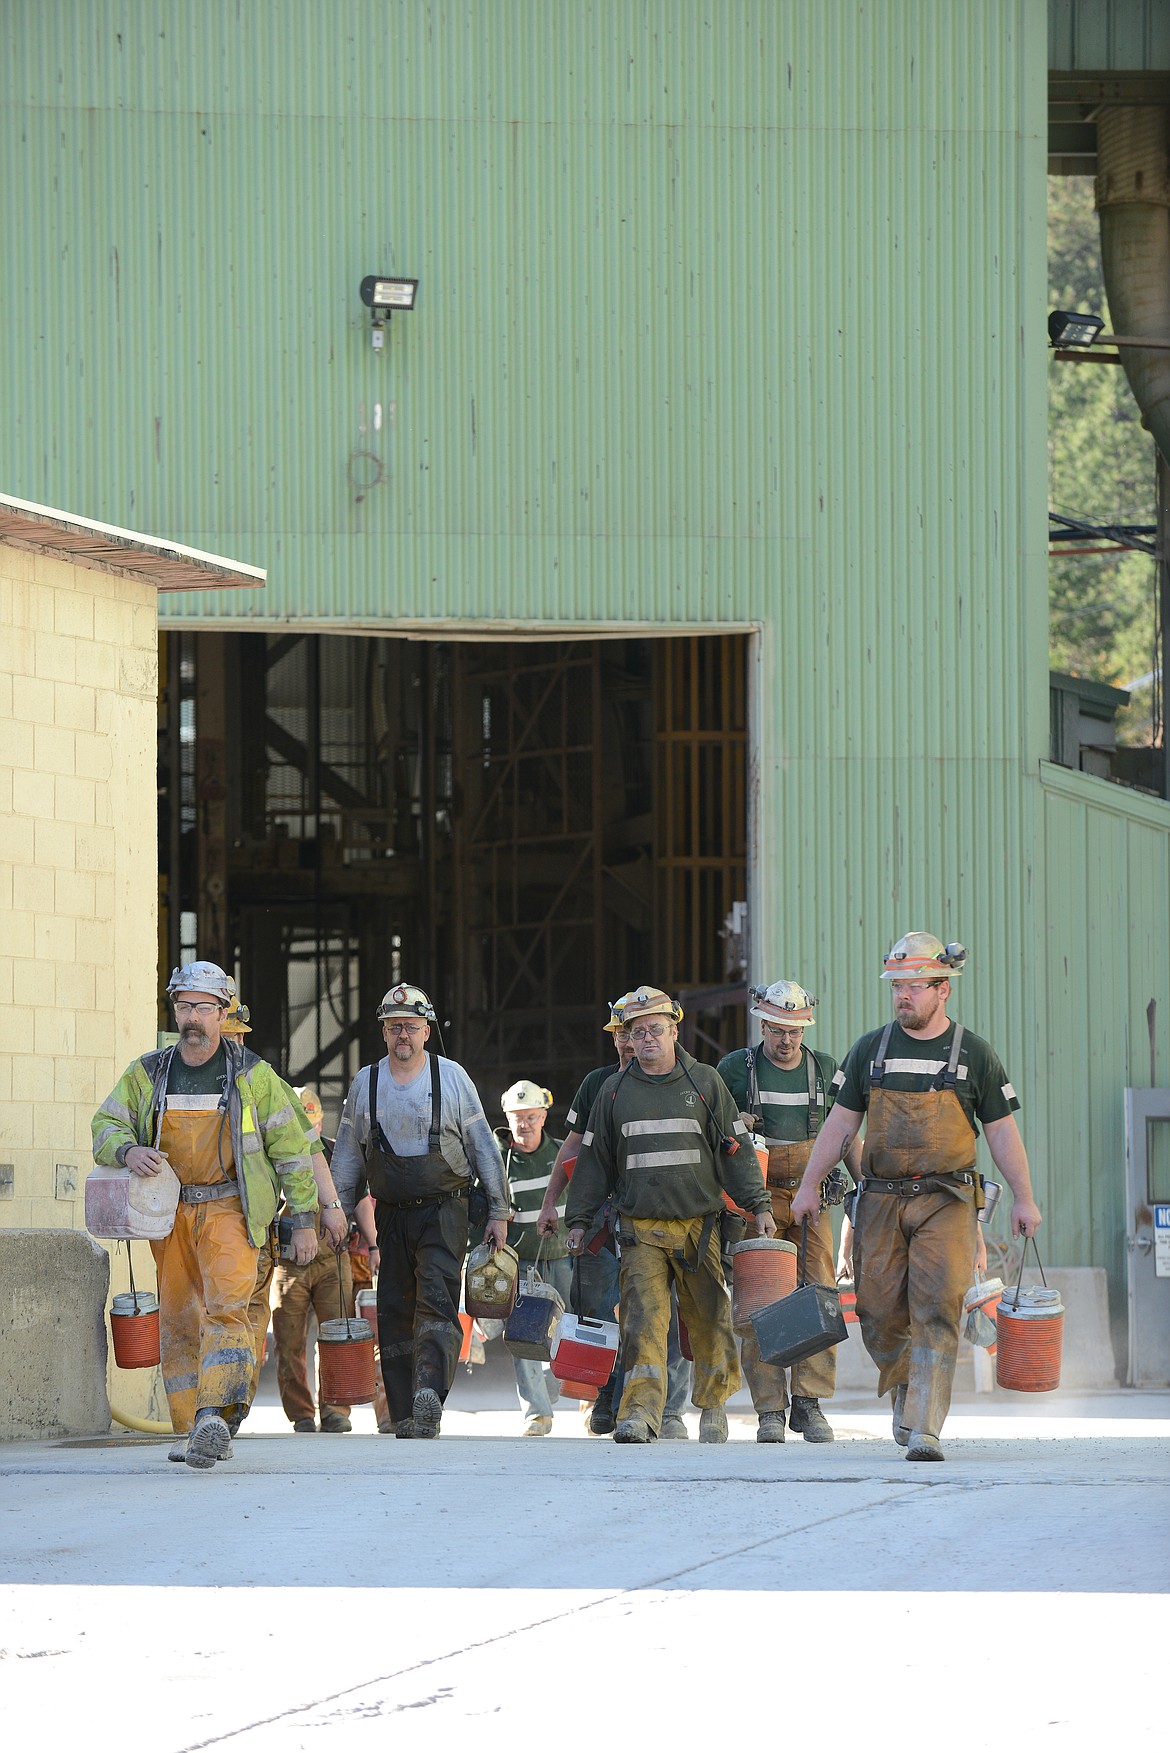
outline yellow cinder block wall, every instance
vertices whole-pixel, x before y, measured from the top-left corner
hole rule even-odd
[[[157,598],[154,586],[0,545],[0,814],[6,825],[0,840],[0,1163],[12,1171],[0,1177],[0,1227],[84,1228],[83,1183],[90,1165],[91,1114],[127,1064],[156,1041],[157,841],[156,784]],[[128,1411],[159,1415],[157,1371],[119,1372],[110,1366],[109,1397]],[[141,1287],[155,1288],[148,1246],[135,1244],[135,1276]],[[110,1245],[113,1289],[126,1287],[125,1249]]]

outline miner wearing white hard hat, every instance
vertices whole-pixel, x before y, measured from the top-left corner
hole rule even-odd
[[[617,1018],[629,1031],[636,1058],[605,1082],[595,1099],[570,1188],[566,1218],[570,1253],[580,1253],[587,1230],[608,1198],[616,1205],[621,1245],[619,1325],[625,1376],[614,1439],[623,1443],[648,1443],[659,1435],[666,1399],[667,1340],[674,1287],[695,1360],[693,1402],[701,1409],[700,1441],[727,1441],[726,1402],[742,1383],[722,1268],[719,1226],[724,1187],[739,1206],[755,1214],[758,1234],[771,1235],[775,1228],[759,1164],[731,1095],[713,1068],[700,1064],[677,1043],[681,1007],[661,989],[643,985],[622,1004]]]
[[[818,1135],[833,1102],[837,1063],[829,1054],[804,1043],[805,1032],[815,1024],[816,999],[795,980],[780,980],[750,989],[750,1014],[760,1020],[761,1044],[726,1055],[717,1068],[741,1110],[741,1118],[767,1146],[767,1182],[778,1237],[801,1246],[802,1224],[792,1218],[791,1205]],[[790,1395],[784,1367],[763,1362],[753,1330],[742,1339],[741,1361],[758,1419],[757,1442],[784,1442],[786,1411],[790,1429],[812,1443],[832,1442],[834,1435],[820,1405],[835,1392],[837,1348],[831,1347],[790,1366]],[[806,1280],[831,1286],[835,1283],[831,1216],[827,1206],[806,1229]],[[857,1178],[861,1150],[855,1139],[848,1151],[845,1164]]]
[[[137,1176],[154,1177],[168,1164],[182,1184],[172,1234],[153,1244],[159,1287],[161,1366],[173,1429],[184,1442],[171,1452],[194,1468],[206,1470],[231,1456],[231,1438],[250,1405],[255,1351],[248,1311],[257,1278],[257,1262],[282,1196],[290,1219],[295,1257],[307,1262],[316,1254],[318,1197],[310,1164],[310,1150],[286,1086],[273,1068],[223,1029],[235,992],[234,981],[215,963],[195,961],[173,971],[168,986],[179,1037],[177,1045],[145,1054],[131,1065],[93,1119],[93,1154],[98,1165],[121,1165]]]
[[[498,1247],[506,1240],[509,1207],[500,1151],[473,1083],[460,1065],[426,1049],[437,1015],[426,992],[407,981],[389,988],[377,1011],[388,1053],[359,1071],[346,1098],[330,1166],[346,1212],[352,1212],[365,1184],[373,1197],[380,1259],[377,1314],[382,1371],[396,1438],[435,1438],[439,1433],[442,1408],[450,1388],[461,1344],[459,1304],[472,1186],[477,1179],[487,1199],[485,1238]]]
[[[819,1134],[792,1209],[794,1217],[817,1215],[820,1183],[866,1125],[855,1211],[853,1252],[858,1317],[866,1347],[879,1369],[879,1394],[892,1393],[894,1438],[914,1461],[943,1461],[940,1435],[950,1402],[963,1302],[975,1246],[976,1216],[983,1202],[981,1175],[976,1171],[976,1139],[982,1123],[988,1149],[1013,1193],[1012,1234],[1033,1236],[1042,1218],[1033,1197],[1027,1156],[1013,1115],[1020,1105],[1003,1065],[989,1044],[946,1015],[954,980],[962,974],[967,957],[964,947],[916,930],[901,937],[887,954],[881,977],[890,983],[894,1015],[890,1021],[856,1041],[835,1079],[836,1102]]]
[[[571,1301],[571,1265],[559,1227],[550,1233],[538,1233],[538,1219],[562,1140],[547,1136],[546,1125],[553,1098],[550,1091],[529,1078],[520,1078],[503,1093],[500,1104],[508,1124],[495,1132],[501,1149],[512,1206],[512,1219],[507,1238],[524,1265],[536,1265],[542,1280],[558,1291],[567,1309]],[[526,1419],[524,1430],[526,1437],[552,1434],[554,1401],[559,1394],[559,1384],[541,1362],[513,1354],[512,1358],[519,1397]]]

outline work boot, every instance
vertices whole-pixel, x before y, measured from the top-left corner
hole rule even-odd
[[[295,1420],[293,1426],[294,1432],[298,1434],[315,1434],[317,1427],[315,1421],[312,1417],[306,1417]]]
[[[725,1443],[728,1439],[728,1424],[726,1412],[722,1406],[715,1408],[705,1408],[701,1410],[699,1437],[700,1443]]]
[[[392,1432],[395,1437],[401,1439],[413,1439],[416,1435],[414,1422],[413,1418],[409,1417],[398,1421],[392,1425]]]
[[[379,1434],[387,1434],[392,1435],[396,1434],[396,1428],[393,1420],[388,1419],[378,1423],[378,1430]]]
[[[632,1416],[617,1423],[613,1433],[614,1441],[623,1444],[649,1444],[652,1439],[652,1433],[644,1420]]]
[[[904,1409],[907,1392],[907,1384],[902,1383],[894,1388],[892,1403],[893,1407],[892,1422],[894,1440],[899,1446],[906,1447],[910,1438],[910,1432],[903,1423]]]
[[[443,1405],[438,1394],[433,1388],[420,1388],[414,1395],[412,1409],[414,1430],[413,1435],[417,1438],[438,1438]]]
[[[760,1443],[783,1443],[785,1439],[785,1416],[783,1411],[770,1411],[759,1414],[756,1441]]]
[[[689,1440],[689,1432],[684,1419],[679,1415],[669,1415],[664,1418],[659,1434],[661,1440]]]
[[[348,1433],[352,1431],[352,1425],[348,1416],[336,1411],[330,1411],[321,1416],[320,1429],[323,1433],[335,1434]]]
[[[187,1442],[184,1460],[189,1467],[201,1470],[208,1470],[214,1467],[217,1461],[231,1458],[232,1452],[230,1435],[226,1421],[215,1411],[203,1410],[197,1413],[195,1426]]]
[[[181,1436],[170,1447],[167,1458],[169,1462],[181,1463],[185,1461],[187,1442],[186,1436]]]
[[[823,1413],[816,1398],[794,1395],[789,1412],[789,1426],[793,1432],[803,1435],[804,1440],[814,1443],[826,1443],[834,1441],[834,1433]]]
[[[598,1396],[591,1409],[588,1420],[588,1426],[591,1434],[604,1435],[615,1433],[616,1419],[611,1398]]]
[[[551,1435],[553,1427],[553,1418],[548,1415],[534,1415],[527,1420],[523,1433],[527,1437],[539,1437]]]
[[[920,1461],[941,1462],[945,1460],[944,1453],[937,1438],[927,1433],[915,1431],[908,1434],[907,1461]]]

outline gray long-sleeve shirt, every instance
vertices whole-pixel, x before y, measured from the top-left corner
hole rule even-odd
[[[441,1089],[440,1148],[444,1158],[456,1174],[470,1180],[473,1167],[488,1197],[490,1217],[507,1217],[510,1210],[500,1150],[474,1085],[461,1065],[440,1056],[438,1062]],[[405,1084],[395,1083],[387,1057],[380,1064],[378,1086],[378,1119],[387,1141],[399,1156],[426,1155],[431,1118],[431,1083],[429,1058],[416,1078]],[[370,1133],[369,1094],[370,1067],[365,1066],[356,1075],[345,1102],[331,1162],[333,1180],[347,1216],[351,1216],[365,1175],[365,1152]]]

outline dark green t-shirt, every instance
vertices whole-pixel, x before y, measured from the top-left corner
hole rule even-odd
[[[566,1116],[566,1125],[569,1130],[583,1133],[586,1129],[593,1104],[603,1084],[621,1068],[615,1063],[598,1068],[586,1075],[578,1089]]]
[[[509,1225],[508,1240],[523,1261],[534,1260],[541,1242],[535,1227],[561,1140],[543,1134],[537,1148],[531,1152],[524,1152],[515,1145],[508,1128],[500,1128],[495,1134],[502,1153],[512,1202],[517,1214]],[[567,1253],[563,1230],[560,1235],[544,1237],[541,1257],[548,1260],[563,1258]],[[563,1221],[565,1200],[563,1195],[558,1211]]]
[[[733,1052],[720,1061],[717,1070],[731,1092],[741,1112],[754,1112],[763,1116],[762,1136],[769,1142],[796,1142],[809,1138],[809,1059],[813,1059],[820,1076],[814,1078],[818,1101],[819,1121],[823,1121],[834,1100],[833,1080],[838,1069],[836,1061],[826,1054],[802,1045],[801,1063],[790,1072],[778,1067],[768,1059],[761,1044],[754,1051],[754,1067],[759,1090],[759,1107],[749,1102],[749,1077],[746,1049]]]
[[[167,1089],[168,1093],[179,1095],[222,1095],[226,1073],[226,1053],[222,1040],[217,1050],[203,1066],[193,1066],[186,1064],[177,1048],[172,1056],[168,1072]]]
[[[976,1119],[986,1124],[1006,1117],[1021,1106],[1001,1061],[987,1042],[964,1028],[956,1072],[955,1093],[977,1136]],[[944,1034],[927,1040],[911,1037],[895,1022],[889,1039],[882,1087],[895,1091],[924,1092],[934,1088],[949,1059],[956,1025],[952,1022]],[[884,1031],[880,1028],[861,1037],[850,1050],[834,1081],[837,1099],[845,1108],[862,1112],[868,1107],[872,1064]]]

